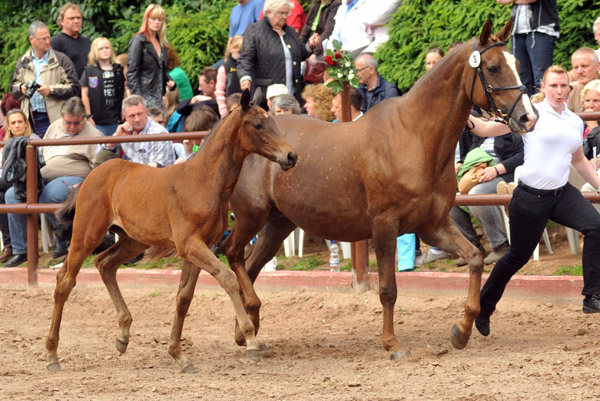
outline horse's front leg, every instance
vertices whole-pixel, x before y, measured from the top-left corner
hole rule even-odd
[[[398,224],[397,217],[382,215],[377,217],[373,221],[373,240],[378,266],[379,292],[380,299],[383,309],[383,325],[382,344],[384,349],[392,352],[391,359],[397,359],[409,356],[410,352],[404,349],[397,340],[394,331],[393,320],[394,308],[397,297],[397,289],[394,264],[395,260],[396,241],[398,230]]]
[[[216,279],[227,293],[232,301],[241,333],[244,337],[247,345],[247,352],[250,358],[254,360],[260,360],[260,347],[255,334],[255,329],[244,307],[240,293],[240,285],[235,274],[229,269],[214,255],[203,241],[198,236],[193,236],[187,240],[183,249],[183,256],[191,262],[205,270]]]
[[[197,370],[182,352],[181,339],[184,321],[193,297],[197,281],[201,269],[185,259],[180,277],[179,288],[176,299],[177,305],[168,347],[169,354],[180,364],[183,373],[195,373]]]
[[[448,252],[455,253],[460,253],[468,263],[469,269],[469,285],[464,317],[458,324],[453,325],[451,335],[451,342],[454,347],[458,349],[463,349],[467,344],[472,332],[473,323],[480,310],[480,298],[481,280],[483,269],[483,258],[480,251],[466,239],[448,216],[442,224],[436,228],[435,232],[418,232],[419,236],[430,245],[436,246]]]

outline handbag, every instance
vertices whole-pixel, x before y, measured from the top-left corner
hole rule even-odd
[[[303,82],[313,84],[320,84],[324,82],[323,77],[324,73],[327,68],[327,64],[323,61],[308,59],[305,65],[305,72]]]

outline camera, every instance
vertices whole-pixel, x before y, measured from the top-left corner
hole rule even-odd
[[[25,84],[26,88],[26,90],[25,97],[30,98],[34,95],[38,88],[40,88],[41,85],[38,83],[34,81],[30,81]]]

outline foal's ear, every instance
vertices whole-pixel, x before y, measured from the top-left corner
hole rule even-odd
[[[502,42],[506,42],[510,35],[512,30],[513,24],[513,20],[512,15],[509,20],[505,26],[500,29],[496,35],[498,39]]]
[[[242,108],[243,112],[247,112],[250,108],[250,91],[247,89],[245,89],[242,93],[241,102],[240,104]]]
[[[483,27],[480,35],[479,40],[480,45],[484,45],[488,43],[489,38],[492,33],[492,24],[489,18],[487,20]]]

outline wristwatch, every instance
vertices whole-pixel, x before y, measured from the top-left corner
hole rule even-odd
[[[85,119],[93,118],[93,114],[86,114],[85,117]]]

